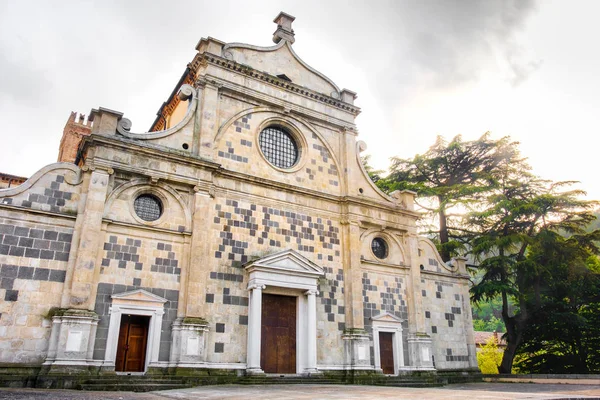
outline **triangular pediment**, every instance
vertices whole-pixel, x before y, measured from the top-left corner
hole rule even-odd
[[[265,256],[250,262],[245,265],[245,269],[249,272],[256,270],[260,270],[280,273],[301,274],[320,276],[324,275],[324,271],[322,267],[319,266],[297,252],[291,249],[287,249],[282,251]]]
[[[376,316],[371,317],[372,322],[373,321],[381,322],[396,323],[401,323],[402,321],[401,319],[394,315],[387,312],[383,312]]]
[[[168,300],[156,295],[142,289],[138,289],[136,290],[130,291],[112,295],[111,297],[113,300],[117,300],[121,302],[147,302],[165,304]]]

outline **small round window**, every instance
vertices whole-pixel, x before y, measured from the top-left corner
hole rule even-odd
[[[147,221],[154,221],[159,219],[162,214],[163,210],[162,204],[160,200],[156,196],[149,194],[142,194],[135,199],[134,204],[134,209],[136,213],[142,220]]]
[[[281,127],[275,127],[268,127],[261,131],[259,138],[260,149],[268,161],[276,167],[286,169],[293,167],[298,160],[299,151],[298,150],[298,145],[290,133]]]
[[[371,248],[373,253],[376,257],[380,259],[384,259],[387,257],[388,251],[388,247],[386,242],[381,238],[374,238],[371,244]]]

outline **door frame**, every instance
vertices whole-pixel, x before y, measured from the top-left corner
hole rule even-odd
[[[115,368],[118,343],[118,339],[122,315],[126,314],[144,316],[150,316],[148,331],[144,369],[144,373],[147,371],[148,367],[158,363],[161,330],[164,311],[164,305],[168,300],[141,289],[133,291],[112,295],[112,304],[109,310],[110,316],[108,334],[104,361],[103,366]]]
[[[262,293],[291,296],[297,297],[296,306],[296,375],[305,375],[318,374],[317,361],[317,328],[316,297],[318,293],[318,279],[325,274],[323,269],[293,250],[287,249],[267,256],[249,263],[245,268],[248,273],[249,307],[246,374],[265,374],[260,365],[261,353],[261,333]]]
[[[381,360],[379,336],[379,332],[385,332],[392,333],[393,356],[394,362],[394,375],[398,375],[401,367],[404,367],[404,353],[402,337],[402,320],[391,314],[385,312],[372,318],[372,328],[374,352],[374,362],[376,370],[381,370]]]

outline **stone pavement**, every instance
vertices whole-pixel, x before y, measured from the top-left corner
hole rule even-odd
[[[405,388],[370,386],[334,385],[231,385],[210,386],[146,393],[116,392],[90,392],[59,390],[25,389],[0,389],[0,399],[23,400],[164,400],[172,399],[185,400],[244,399],[258,398],[284,400],[291,399],[379,399],[418,400],[422,399],[441,400],[467,399],[472,400],[492,400],[551,399],[555,400],[570,399],[600,399],[600,385],[529,384],[521,383],[474,383],[450,385],[442,388]]]

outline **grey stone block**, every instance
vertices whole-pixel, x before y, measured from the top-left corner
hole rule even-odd
[[[11,246],[9,251],[9,255],[14,256],[22,257],[24,254],[24,248],[20,247]]]
[[[27,248],[25,250],[25,257],[32,258],[40,258],[40,251],[39,249]]]
[[[12,278],[16,278],[18,274],[18,271],[19,267],[15,265],[11,265],[3,264],[1,267],[0,272],[0,276],[3,277]]]
[[[65,280],[66,275],[66,271],[60,270],[51,270],[50,272],[49,279],[50,281],[57,282],[64,282]]]
[[[5,297],[5,301],[8,301],[13,302],[18,300],[18,296],[19,292],[18,290],[6,290]]]
[[[32,238],[36,239],[43,238],[43,230],[38,229],[34,229],[32,228],[29,233],[29,237]]]
[[[51,240],[57,240],[58,236],[58,232],[54,231],[46,230],[44,233],[44,239]]]
[[[33,279],[33,276],[35,268],[32,267],[22,266],[18,268],[18,278],[21,279],[26,279],[30,280]],[[32,249],[27,249],[30,250],[35,251]]]
[[[0,279],[0,289],[6,289],[11,290],[13,289],[14,281],[15,278],[8,278],[4,277]]]
[[[14,235],[19,236],[23,236],[27,237],[29,234],[29,232],[30,228],[17,226],[15,228]]]
[[[50,250],[41,250],[40,253],[40,258],[42,259],[46,259],[50,260],[54,259],[54,251]]]
[[[34,276],[33,279],[35,280],[39,280],[44,281],[48,280],[50,272],[50,270],[45,268],[36,268],[34,272]]]
[[[0,233],[3,234],[13,234],[14,232],[14,228],[16,228],[12,225],[2,224],[0,224]]]
[[[8,245],[15,246],[18,244],[19,240],[20,239],[16,236],[10,235],[5,235],[3,240],[3,244]]]

